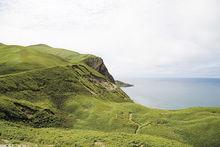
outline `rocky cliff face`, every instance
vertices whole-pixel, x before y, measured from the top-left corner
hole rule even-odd
[[[113,77],[109,72],[104,63],[103,59],[99,57],[91,57],[84,60],[85,65],[86,64],[94,69],[105,76],[109,81],[115,84],[115,81]]]

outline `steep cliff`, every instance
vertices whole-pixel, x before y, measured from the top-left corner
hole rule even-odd
[[[94,56],[95,57],[90,57],[83,60],[84,64],[85,62],[86,64],[94,69],[105,76],[109,81],[115,84],[115,81],[112,75],[111,75],[106,67],[102,58]]]

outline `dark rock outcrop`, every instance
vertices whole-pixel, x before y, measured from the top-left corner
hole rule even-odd
[[[84,62],[85,63],[89,66],[96,70],[97,71],[102,74],[111,82],[115,84],[115,81],[113,77],[109,72],[104,63],[103,59],[99,57],[92,57],[85,59]]]

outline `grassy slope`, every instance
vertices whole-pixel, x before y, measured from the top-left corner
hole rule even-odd
[[[148,146],[161,147],[168,146],[166,147],[172,146],[179,147],[190,146],[185,144],[172,140],[162,138],[149,135],[139,135],[123,133],[117,133],[112,132],[110,133],[97,131],[83,130],[68,129],[60,128],[41,128],[39,129],[12,123],[7,122],[3,121],[0,121],[1,128],[0,133],[2,134],[2,138],[3,142],[5,139],[12,138],[9,142],[17,144],[27,144],[24,142],[29,142],[37,144],[45,145],[68,146],[100,146],[119,147],[128,146],[132,147],[137,146]]]
[[[34,127],[62,127],[67,126],[68,122],[70,122],[71,121],[67,119],[66,114],[55,110],[46,109],[42,107],[40,107],[28,101],[24,100],[18,100],[14,99],[4,96],[0,96],[0,119],[3,119],[9,121],[16,122],[20,123],[27,124]]]
[[[191,144],[201,147],[204,146],[220,146],[220,108],[195,108],[180,110],[172,111],[155,109],[151,109],[132,103],[127,102],[121,104],[112,102],[108,103],[90,98],[81,96],[81,98],[77,97],[69,100],[66,103],[65,108],[69,113],[73,113],[75,117],[78,115],[77,120],[74,124],[74,128],[80,129],[84,129],[101,130],[107,131],[135,133],[138,126],[141,126],[137,133],[140,134],[148,134],[158,136],[183,142]],[[72,110],[73,107],[78,108]]]
[[[68,144],[74,142],[82,145],[91,144],[96,141],[100,141],[107,145],[123,144],[126,145],[133,143],[139,144],[143,143],[158,146],[166,145],[181,146],[179,143],[186,144],[191,144],[200,147],[212,146],[216,147],[220,145],[219,135],[220,135],[220,108],[195,108],[173,111],[152,109],[129,102],[123,103],[108,102],[96,98],[80,95],[69,98],[63,105],[63,115],[70,120],[65,124],[69,129],[56,128],[34,129],[30,127],[26,127],[27,122],[13,121],[13,123],[2,121],[1,130],[0,134],[2,139],[18,140],[28,142],[46,144]],[[49,124],[50,126],[50,120],[45,119],[45,126]],[[135,134],[138,124],[142,126],[136,134]],[[23,124],[22,127],[12,127],[9,125],[17,126],[17,124]],[[168,139],[166,142],[161,141],[162,137]],[[151,143],[151,140],[158,140],[154,144]],[[35,105],[29,102],[27,105]],[[128,116],[132,113],[132,119]],[[38,135],[33,136],[36,131]],[[65,135],[70,134],[72,135]]]
[[[94,55],[86,54],[80,54],[80,53],[68,50],[59,48],[53,48],[49,46],[43,44],[39,44],[37,45],[33,45],[26,47],[29,49],[33,50],[46,54],[51,54],[63,59],[66,61],[68,61],[70,63],[75,63],[73,64],[81,62],[85,59],[89,57],[95,57]]]
[[[48,101],[53,102],[46,105],[52,107],[61,108],[64,101],[73,95],[84,94],[89,96],[93,96],[108,101],[113,101],[120,102],[131,101],[125,93],[119,88],[113,84],[108,81],[105,77],[91,68],[85,65],[79,65],[66,66],[62,66],[43,69],[34,70],[26,72],[19,73],[2,76],[0,76],[0,94],[6,95],[12,97],[19,99],[24,99],[28,100],[32,102],[40,103],[44,101]]]
[[[84,54],[80,54],[76,52],[63,49],[53,48],[42,44],[30,46],[25,47],[25,46],[12,45],[8,45],[0,44],[0,75],[2,75],[12,73],[17,73],[17,72],[30,70],[42,68],[47,68],[55,66],[69,65],[72,64],[79,63],[85,59],[91,57],[95,57],[92,55]]]
[[[173,111],[152,109],[141,106],[131,102],[129,98],[118,88],[107,80],[106,77],[81,62],[92,55],[83,55],[73,52],[61,49],[54,49],[45,45],[38,45],[26,47],[18,46],[8,46],[0,44],[0,106],[0,138],[12,141],[29,142],[40,144],[58,144],[62,145],[76,144],[86,146],[94,145],[96,140],[100,144],[104,144],[110,146],[143,146],[184,146],[184,144],[191,144],[195,146],[220,146],[220,108],[195,108]],[[31,127],[60,127],[58,128],[33,128]],[[65,127],[69,127],[68,131]]]
[[[128,101],[130,100],[119,99],[121,95],[116,95],[117,93],[108,92],[100,85],[88,82],[87,80],[87,76],[91,77],[91,73],[84,71],[80,74],[80,70],[74,66],[74,70],[72,67],[56,67],[47,69],[43,69],[2,76],[0,78],[0,92],[2,95],[0,98],[0,115],[1,119],[13,122],[13,125],[21,124],[22,127],[13,128],[4,121],[2,121],[1,130],[1,138],[25,142],[52,144],[59,144],[66,145],[74,143],[84,145],[93,144],[95,140],[101,141],[105,144],[111,146],[119,145],[146,144],[155,146],[170,145],[180,146],[184,145],[176,141],[147,135],[140,135],[134,139],[134,134],[132,135],[134,126],[122,121],[109,123],[108,125],[104,124],[116,116],[114,113],[120,110],[117,108],[112,112],[106,114],[105,109],[114,110],[110,107],[118,105],[119,109],[120,108],[119,104],[124,105],[123,103],[114,103],[122,101]],[[52,135],[55,131],[60,136],[60,129],[31,129],[30,127],[26,127],[25,125],[36,127],[68,127],[72,129],[68,131],[61,129],[64,132],[69,134],[76,131],[76,133],[67,137],[64,136],[57,141],[57,136]],[[97,96],[90,93],[87,89],[82,87],[86,83],[94,91],[99,90],[95,93],[101,93],[102,95]],[[99,78],[105,78],[97,73],[96,73]],[[47,139],[43,134],[48,133]],[[39,135],[36,139],[36,131]],[[87,131],[89,130],[98,130],[96,131]],[[130,132],[132,134],[125,134]],[[76,77],[81,79],[77,80]],[[83,68],[80,65],[79,68]],[[113,98],[118,98],[119,100]]]
[[[41,68],[51,67],[55,65],[65,65],[69,63],[60,58],[55,57],[54,55],[48,54],[44,54],[40,52],[32,50],[30,50],[25,47],[12,45],[10,46],[3,45],[1,46],[0,47],[0,63],[1,67],[0,70],[0,74],[5,74],[14,73],[22,71],[30,70],[34,69]]]

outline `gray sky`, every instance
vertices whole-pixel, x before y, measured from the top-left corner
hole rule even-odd
[[[111,73],[117,77],[158,76],[200,76],[220,77],[220,0],[0,0],[0,42],[8,44],[15,44],[28,45],[32,44],[43,43],[56,47],[60,47],[74,50],[83,53],[91,53],[103,57]]]

